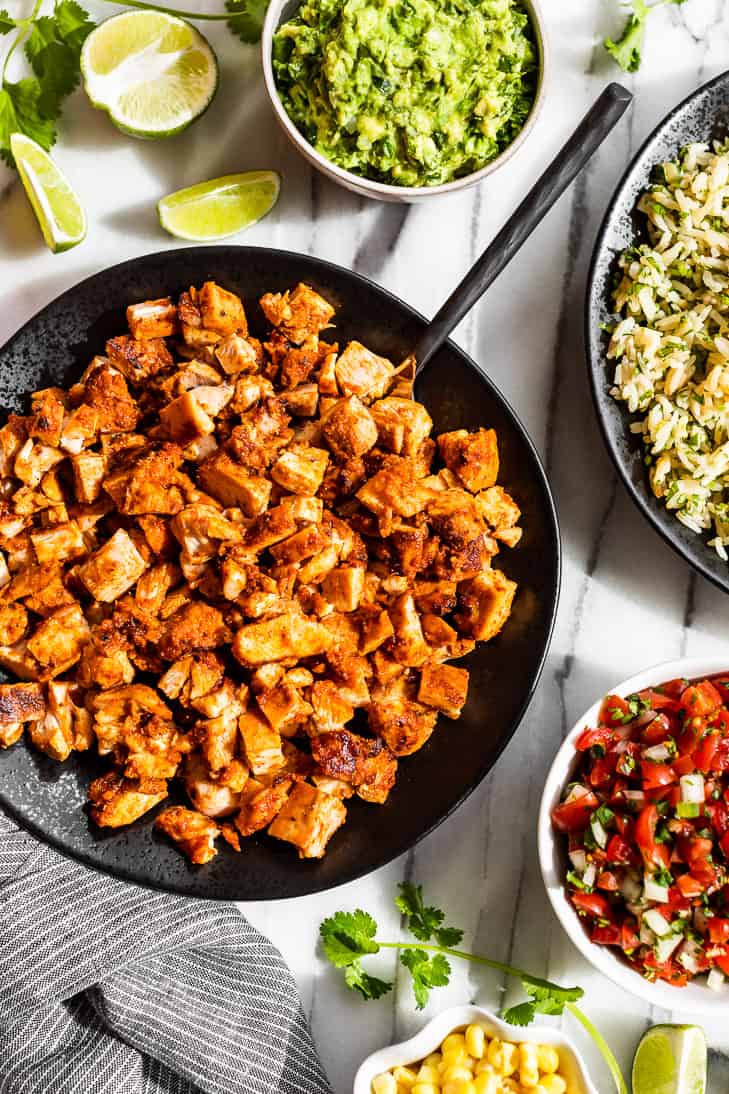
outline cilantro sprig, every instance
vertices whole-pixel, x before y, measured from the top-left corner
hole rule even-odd
[[[325,955],[333,965],[343,971],[346,988],[357,992],[366,1000],[378,999],[390,991],[394,983],[370,975],[362,962],[385,949],[398,950],[400,963],[410,974],[417,1009],[424,1009],[432,989],[448,985],[451,973],[450,958],[464,960],[500,971],[507,976],[519,979],[527,999],[503,1012],[504,1021],[516,1026],[528,1026],[538,1014],[561,1015],[567,1010],[586,1030],[605,1059],[619,1094],[627,1094],[627,1089],[619,1066],[607,1043],[591,1021],[576,1004],[585,994],[580,987],[565,987],[492,959],[455,948],[462,941],[463,933],[459,928],[445,925],[445,913],[437,907],[425,904],[422,887],[403,882],[394,903],[403,916],[403,926],[415,940],[399,941],[383,940],[377,937],[377,923],[370,914],[360,909],[352,912],[339,911],[321,923],[320,936]]]
[[[681,4],[686,0],[655,0],[651,5],[644,0],[628,0],[629,15],[622,34],[618,40],[606,39],[603,44],[605,48],[624,71],[631,73],[635,72],[639,69],[642,59],[642,53],[645,37],[647,21],[652,11],[668,3]]]

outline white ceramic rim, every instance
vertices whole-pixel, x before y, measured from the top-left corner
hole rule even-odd
[[[665,662],[647,669],[607,690],[576,723],[556,755],[546,780],[538,816],[538,849],[540,869],[548,897],[562,926],[574,944],[589,963],[620,987],[650,1003],[668,1010],[707,1015],[729,1014],[729,985],[721,992],[716,992],[706,986],[705,981],[691,982],[682,989],[663,982],[649,982],[620,959],[610,948],[591,943],[580,919],[566,895],[561,867],[560,838],[552,831],[551,810],[558,804],[563,789],[576,762],[575,741],[585,727],[595,725],[604,695],[613,694],[624,696],[671,679],[684,677],[691,679],[718,674],[729,670],[729,648],[725,657],[694,657]]]
[[[380,1049],[365,1059],[355,1076],[353,1094],[371,1094],[371,1082],[375,1076],[396,1066],[403,1066],[420,1061],[439,1048],[446,1036],[472,1023],[482,1023],[488,1026],[498,1038],[515,1041],[550,1044],[556,1048],[560,1056],[560,1069],[565,1075],[574,1094],[599,1094],[588,1075],[584,1060],[569,1039],[557,1027],[516,1027],[506,1024],[490,1012],[476,1005],[462,1005],[447,1009],[430,1021],[413,1037],[403,1042]]]
[[[315,150],[298,130],[288,115],[279,97],[272,66],[272,41],[279,24],[282,9],[289,0],[272,0],[267,9],[261,36],[262,66],[266,91],[279,123],[291,142],[313,166],[344,187],[357,193],[387,201],[404,202],[417,201],[430,197],[456,192],[476,184],[508,161],[522,146],[533,129],[542,108],[545,96],[550,59],[544,19],[540,6],[541,0],[522,0],[533,25],[540,62],[535,98],[530,112],[522,129],[512,143],[497,157],[478,171],[447,183],[432,187],[409,187],[390,185],[365,178],[338,166]]]

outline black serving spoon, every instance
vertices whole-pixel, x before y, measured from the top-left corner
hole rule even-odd
[[[442,346],[454,329],[516,254],[555,203],[585,166],[622,116],[632,101],[633,95],[621,85],[612,82],[603,91],[566,143],[486,249],[438,311],[401,367],[402,371],[412,370],[415,377],[419,376],[433,356]]]

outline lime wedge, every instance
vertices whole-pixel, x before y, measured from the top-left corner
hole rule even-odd
[[[258,221],[272,209],[279,195],[280,177],[275,171],[252,171],[229,175],[203,182],[175,192],[161,199],[157,206],[160,223],[170,234],[182,239],[198,242],[220,239],[237,233]]]
[[[10,148],[16,163],[23,186],[37,218],[46,244],[55,253],[65,251],[75,246],[85,238],[87,228],[86,215],[75,192],[59,168],[44,149],[34,141],[17,131],[10,136]]]
[[[157,11],[141,10],[121,13],[103,22],[86,38],[81,55],[81,67],[86,93],[94,106],[107,112],[115,125],[124,132],[141,138],[156,139],[173,135],[186,128],[207,109],[217,89],[218,69],[216,57],[206,39],[185,20]]]
[[[705,1035],[700,1027],[689,1025],[666,1025],[655,1025],[643,1035],[635,1054],[632,1073],[633,1094],[705,1094],[707,1079],[707,1047]]]

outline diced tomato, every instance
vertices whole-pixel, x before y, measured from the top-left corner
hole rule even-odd
[[[670,765],[663,763],[656,763],[649,761],[643,761],[641,764],[641,771],[644,790],[648,791],[667,786],[677,781],[677,776]]]
[[[613,918],[611,907],[607,899],[599,894],[578,891],[570,893],[570,898],[577,910],[592,918],[604,920],[611,922]]]
[[[711,678],[711,683],[714,685],[721,696],[724,703],[729,703],[729,677],[726,673],[719,676]]]
[[[712,826],[717,835],[721,837],[729,830],[729,808],[724,801],[710,801],[705,804],[704,808],[705,812],[711,820]]]
[[[663,694],[655,690],[647,689],[639,693],[640,698],[648,701],[654,710],[669,710],[674,711],[679,709],[678,696],[672,696],[667,692]],[[679,682],[683,685],[683,681]]]
[[[675,773],[679,778],[684,775],[694,773],[696,769],[696,765],[692,756],[690,754],[680,756],[672,762],[672,767]]]
[[[606,726],[599,726],[599,727],[586,729],[577,740],[575,746],[578,751],[583,752],[588,751],[592,748],[597,745],[601,746],[606,749],[613,739],[613,730]]]
[[[625,720],[632,717],[629,705],[623,698],[615,695],[609,695],[603,702],[600,715],[600,721],[610,726],[622,725]]]
[[[680,849],[684,859],[689,865],[706,860],[713,850],[713,842],[711,839],[695,836],[688,839],[682,840]]]
[[[671,734],[671,725],[667,717],[663,714],[658,714],[642,731],[641,738],[644,744],[649,745],[657,744],[666,741]]]
[[[614,864],[627,865],[634,863],[636,859],[634,850],[630,843],[622,835],[616,834],[610,838],[606,848],[606,855],[607,861]]]
[[[597,879],[596,886],[599,889],[606,891],[618,891],[619,886],[616,875],[610,871],[603,870],[599,875]]]
[[[689,874],[683,874],[677,880],[677,886],[683,896],[689,899],[694,899],[701,896],[704,891],[704,886],[695,878]]]
[[[704,774],[708,774],[711,770],[721,742],[721,738],[717,731],[712,731],[705,734],[693,754],[693,759],[697,769]]]
[[[727,976],[729,976],[729,954],[721,956],[716,956],[713,960],[717,967]]]
[[[599,803],[598,799],[595,794],[587,790],[584,794],[566,801],[557,806],[552,812],[552,822],[559,831],[564,833],[576,831],[583,831],[587,828],[592,813]]]
[[[708,679],[699,683],[689,685],[683,692],[680,699],[680,706],[688,716],[705,716],[715,710],[722,703],[722,697],[720,693]]]
[[[724,944],[729,943],[729,919],[725,918],[713,917],[708,920],[707,927],[710,941],[715,944]]]
[[[617,754],[613,753],[608,753],[607,755],[596,760],[593,765],[589,778],[591,786],[596,789],[609,787],[613,780],[615,774],[618,758]]]
[[[610,945],[621,946],[621,928],[614,924],[610,924],[607,926],[597,926],[593,928],[590,937],[593,942],[604,945]]]
[[[668,891],[668,900],[664,906],[672,914],[688,910],[691,906],[690,899],[683,894],[677,885],[672,885]]]
[[[685,986],[688,979],[686,972],[676,965],[674,961],[670,960],[662,964],[659,963],[654,953],[651,950],[643,959],[643,964],[645,968],[654,972],[657,978],[667,981],[677,986]]]
[[[626,919],[621,926],[621,934],[620,945],[624,952],[628,953],[636,949],[640,944],[640,939],[636,928],[635,921]]]

